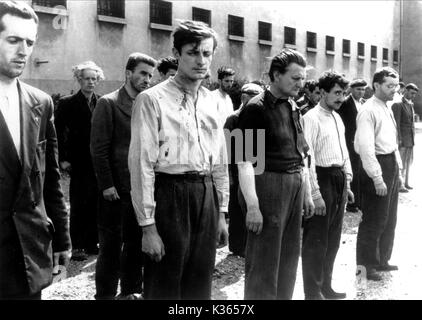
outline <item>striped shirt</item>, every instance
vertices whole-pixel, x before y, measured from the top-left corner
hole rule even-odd
[[[315,166],[326,167],[339,166],[344,168],[346,175],[348,187],[353,176],[348,152],[345,140],[345,128],[341,118],[337,112],[329,111],[323,108],[318,104],[317,106],[306,113],[303,118],[304,122],[304,130],[305,138],[310,148],[309,152],[311,156],[311,161],[310,180],[313,200],[321,198],[321,195],[318,183]]]
[[[364,104],[361,110],[358,114],[356,122],[357,126],[354,143],[354,149],[360,156],[362,163],[364,169],[370,178],[372,178],[375,184],[383,183],[382,171],[376,155],[383,155],[395,153],[396,158],[399,168],[402,168],[402,164],[398,149],[398,140],[396,124],[391,108],[383,101],[374,96]]]
[[[196,105],[192,95],[179,86],[173,77],[137,95],[133,106],[131,124],[131,141],[129,151],[129,167],[131,178],[131,196],[138,222],[142,227],[154,223],[155,204],[154,195],[155,172],[171,174],[181,174],[191,171],[195,171],[212,175],[216,188],[221,212],[227,212],[229,193],[229,182],[226,144],[223,129],[218,125],[219,120],[215,100],[208,89],[200,87],[198,91]]]

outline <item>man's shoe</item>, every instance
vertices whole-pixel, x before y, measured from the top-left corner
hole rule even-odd
[[[313,294],[305,294],[305,300],[325,300],[324,296],[320,293],[317,293]]]
[[[411,190],[414,188],[406,184],[405,187],[406,189]]]
[[[346,297],[346,293],[342,293],[336,292],[331,288],[329,288],[323,289],[325,288],[321,289],[321,292],[325,299],[345,299]]]
[[[346,209],[347,212],[357,213],[359,210],[360,209],[356,206],[347,206]]]
[[[120,295],[116,296],[115,300],[143,300],[142,294],[137,293],[133,293],[131,294],[124,295],[118,294]]]
[[[398,266],[394,265],[389,265],[388,263],[384,265],[379,265],[375,267],[376,271],[394,271],[398,270]]]
[[[383,278],[374,268],[371,268],[367,270],[367,276],[366,274],[367,280],[377,281],[379,281],[383,280]]]
[[[98,255],[99,251],[99,248],[97,247],[93,247],[91,248],[87,248],[85,249],[85,253],[87,253],[89,255]]]
[[[400,188],[399,192],[402,193],[408,193],[409,191],[409,190],[403,187],[401,188]]]
[[[88,256],[83,249],[75,249],[72,251],[72,255],[71,260],[78,261],[84,261],[88,259]]]

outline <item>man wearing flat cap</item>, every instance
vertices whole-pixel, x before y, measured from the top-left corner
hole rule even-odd
[[[240,112],[245,105],[249,102],[249,100],[264,91],[262,87],[254,83],[247,83],[241,87],[241,105],[232,115],[227,118],[224,127],[226,135],[226,142],[228,150],[228,156],[231,161],[229,165],[230,192],[228,212],[229,220],[229,249],[233,255],[243,257],[245,256],[246,237],[247,233],[245,221],[245,215],[243,214],[238,201],[238,191],[239,187],[238,174],[235,155],[236,155],[236,140],[231,138],[236,136],[233,131],[236,129]]]
[[[359,173],[362,167],[361,161],[359,156],[354,149],[354,140],[356,129],[356,121],[357,115],[362,106],[362,99],[365,93],[365,87],[367,86],[367,82],[362,79],[355,79],[350,82],[350,95],[347,97],[338,111],[343,121],[345,128],[345,136],[353,173],[353,180],[351,183],[351,189],[355,197],[355,202],[352,204],[348,204],[346,210],[350,212],[357,212],[360,206],[360,202]]]

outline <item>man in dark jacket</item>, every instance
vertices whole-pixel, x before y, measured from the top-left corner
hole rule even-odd
[[[59,182],[60,176],[56,154],[57,150],[57,143],[53,120],[53,104],[51,99],[46,93],[16,80],[22,73],[32,51],[37,35],[38,18],[32,9],[20,1],[0,1],[0,8],[0,299],[41,299],[41,291],[52,282],[53,264],[61,263],[67,265],[69,260],[71,243],[69,233],[68,214],[66,210],[62,191]]]
[[[97,217],[98,190],[90,153],[90,141],[91,119],[98,97],[93,91],[100,80],[104,78],[102,70],[94,63],[89,61],[73,67],[74,76],[79,83],[80,89],[76,94],[60,99],[56,110],[55,119],[59,149],[59,161],[61,169],[69,172],[71,177],[69,194],[70,198],[70,229],[73,247],[73,253],[72,258],[76,260],[85,260],[88,254],[98,254],[98,239],[96,218]]]
[[[96,267],[96,299],[113,299],[116,295],[120,269],[120,283],[121,291],[120,298],[127,299],[137,298],[142,291],[142,231],[136,220],[131,201],[130,190],[130,178],[128,166],[128,154],[131,135],[131,122],[132,104],[138,94],[148,88],[157,62],[153,58],[141,53],[132,53],[129,58],[126,67],[126,83],[119,89],[100,98],[93,114],[91,136],[91,152],[99,189],[102,193],[98,223],[100,249]]]
[[[360,172],[362,169],[361,159],[354,149],[354,141],[356,129],[356,119],[359,111],[363,104],[362,100],[365,93],[365,87],[367,86],[367,82],[362,79],[355,79],[350,82],[350,95],[345,99],[338,112],[343,121],[345,128],[346,145],[348,150],[353,173],[353,179],[351,183],[351,189],[355,197],[353,204],[347,204],[346,211],[353,212],[358,212],[360,205]]]
[[[413,101],[419,90],[415,84],[410,83],[405,86],[404,95],[400,103],[394,103],[392,107],[397,127],[399,142],[399,149],[403,165],[402,175],[405,179],[404,186],[401,186],[401,192],[407,192],[413,188],[409,184],[409,171],[413,158],[413,151],[415,134]]]

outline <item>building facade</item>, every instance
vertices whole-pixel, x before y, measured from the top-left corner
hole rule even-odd
[[[93,60],[103,68],[106,78],[99,86],[100,94],[115,90],[124,80],[124,67],[129,54],[138,50],[158,59],[170,55],[172,47],[171,32],[181,19],[192,19],[207,22],[218,34],[218,45],[212,66],[211,80],[216,80],[216,71],[219,66],[228,65],[236,69],[238,79],[257,80],[266,80],[271,57],[285,47],[295,48],[306,56],[309,66],[307,74],[309,78],[317,78],[321,72],[331,68],[344,74],[350,79],[361,77],[370,82],[373,71],[378,67],[387,65],[400,69],[400,19],[402,6],[400,1],[189,1],[131,0],[127,1],[103,0],[33,0],[29,1],[40,17],[38,43],[22,78],[26,81],[50,93],[67,94],[78,88],[71,71],[72,66],[82,61]],[[417,44],[422,46],[422,40]]]

